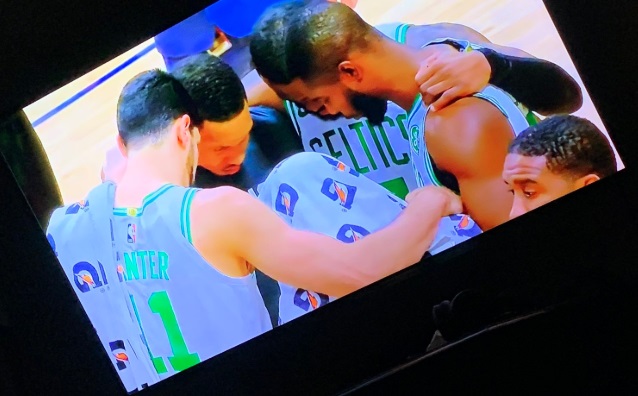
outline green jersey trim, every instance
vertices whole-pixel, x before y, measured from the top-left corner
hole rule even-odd
[[[287,100],[284,101],[284,106],[286,110],[286,111],[292,120],[295,128],[299,136],[301,137],[301,129],[296,116],[293,106],[291,102]]]
[[[165,184],[157,190],[147,195],[143,200],[142,206],[137,208],[133,207],[126,208],[122,207],[114,208],[112,213],[116,216],[120,216],[139,217],[143,214],[144,209],[171,188],[175,186],[171,184]]]
[[[407,34],[408,29],[413,25],[407,24],[401,24],[396,28],[395,35],[395,41],[396,41],[401,44],[406,44]]]
[[[190,217],[190,213],[193,199],[198,189],[189,189],[184,195],[182,203],[180,221],[182,235],[192,244],[192,238]]]

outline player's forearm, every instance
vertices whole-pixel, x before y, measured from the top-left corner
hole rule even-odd
[[[506,91],[532,110],[544,115],[560,113],[571,113],[579,109],[583,102],[582,92],[577,82],[564,70],[557,65],[545,60],[505,55],[488,48],[482,48],[478,50],[485,55],[492,70],[490,83]]]
[[[257,106],[264,106],[273,108],[281,111],[285,111],[282,99],[257,75],[251,77],[250,83],[243,81],[246,87],[247,99],[248,104],[250,107]]]
[[[419,213],[411,212],[410,206],[392,223],[386,227],[352,244],[344,245],[344,253],[339,255],[342,261],[341,267],[345,269],[344,275],[351,285],[353,291],[399,271],[419,261],[431,245],[437,233],[439,223],[444,214],[445,202],[433,199],[427,210],[419,209]]]

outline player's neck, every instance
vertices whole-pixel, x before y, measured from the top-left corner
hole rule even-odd
[[[408,112],[414,101],[415,97],[419,92],[419,88],[415,81],[420,62],[420,53],[411,48],[389,40],[384,42],[382,54],[378,60],[381,70],[384,70],[384,77],[381,85],[383,92],[383,96],[387,99],[395,103]]]
[[[160,148],[149,148],[129,154],[126,167],[118,186],[116,193],[116,206],[139,206],[147,195],[155,191],[165,184],[184,185],[184,167],[166,159],[171,157]]]

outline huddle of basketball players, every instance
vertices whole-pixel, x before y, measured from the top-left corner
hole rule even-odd
[[[52,214],[47,235],[128,392],[141,389],[248,340],[273,328],[254,274],[258,270],[279,282],[279,325],[288,322],[327,303],[420,261],[423,256],[441,251],[616,171],[615,155],[605,136],[589,121],[567,114],[581,107],[580,87],[559,67],[515,49],[497,46],[467,27],[448,24],[416,26],[397,24],[373,28],[351,9],[337,2],[286,2],[270,8],[256,24],[250,55],[263,82],[246,93],[239,77],[222,61],[204,53],[185,60],[172,75],[156,70],[140,73],[125,85],[118,102],[118,148],[110,152],[103,173],[104,182],[91,191],[85,201],[58,209]],[[247,192],[234,187],[192,188],[198,164],[221,176],[239,172],[246,157],[252,123],[249,106],[268,106],[288,112],[303,151],[278,162],[263,181]],[[542,121],[531,111],[548,116]]]

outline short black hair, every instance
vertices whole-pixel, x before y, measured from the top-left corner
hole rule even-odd
[[[202,121],[223,122],[232,119],[244,109],[247,98],[245,89],[241,80],[232,67],[219,58],[207,52],[203,52],[189,57],[179,62],[172,74],[186,89],[198,108]]]
[[[120,136],[126,146],[159,142],[168,128],[175,120],[184,115],[189,115],[194,123],[199,122],[199,116],[195,105],[183,86],[171,75],[158,69],[139,73],[127,83],[120,94],[117,105],[117,125]]]
[[[291,80],[297,78],[308,81],[320,78],[336,78],[338,64],[347,59],[349,53],[353,50],[366,50],[372,41],[381,39],[381,33],[362,19],[353,9],[346,5],[341,3],[321,1],[310,4],[301,10],[289,21],[289,25],[286,35],[286,46],[285,51],[288,73]]]
[[[270,82],[277,84],[289,84],[292,80],[289,75],[287,69],[285,51],[286,46],[287,28],[290,21],[308,2],[301,0],[293,0],[280,2],[269,6],[259,18],[253,27],[253,32],[250,41],[250,52],[253,65],[259,74]]]
[[[589,174],[595,174],[601,178],[611,175],[617,171],[616,157],[610,143],[604,134],[589,120],[571,115],[555,115],[547,118],[521,132],[510,145],[508,152],[526,156],[544,156],[549,170],[554,173],[569,176],[573,178],[579,178]]]

